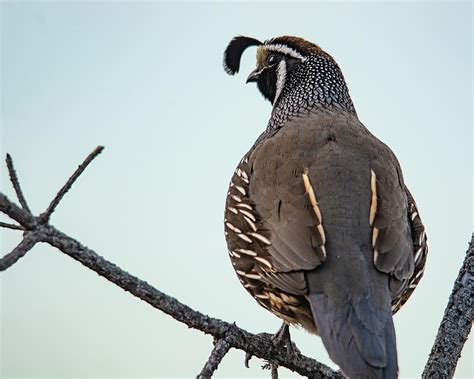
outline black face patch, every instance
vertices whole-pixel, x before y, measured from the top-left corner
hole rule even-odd
[[[277,63],[264,69],[260,75],[257,81],[257,86],[260,91],[264,97],[266,99],[273,103],[276,95],[277,71],[276,73],[277,67]]]

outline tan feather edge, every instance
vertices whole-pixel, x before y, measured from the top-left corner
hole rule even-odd
[[[374,221],[377,210],[377,196],[376,179],[376,175],[372,169],[371,172],[371,192],[372,194],[371,199],[371,203],[369,217],[369,222],[372,227]]]
[[[371,188],[371,202],[369,214],[369,223],[372,227],[377,211],[377,193],[376,180],[376,176],[375,172],[371,169],[371,178],[370,182]],[[379,229],[373,226],[372,234],[372,245],[374,248],[374,264],[376,263],[379,253],[375,247],[377,239],[379,233]]]
[[[315,194],[314,189],[310,181],[308,174],[309,171],[306,167],[302,175],[304,185],[310,201],[313,210],[319,223],[316,227],[317,230],[320,235],[322,240],[322,244],[321,249],[325,257],[326,253],[325,246],[326,238],[322,222],[322,215],[318,205],[317,199]]]

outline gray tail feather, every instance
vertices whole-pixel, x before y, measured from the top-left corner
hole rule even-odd
[[[395,333],[390,305],[384,310],[376,310],[366,298],[355,303],[347,302],[343,305],[336,307],[329,302],[327,296],[323,294],[311,294],[307,296],[310,303],[316,327],[331,358],[341,369],[345,375],[352,379],[360,378],[369,379],[393,379],[398,377],[398,368]]]

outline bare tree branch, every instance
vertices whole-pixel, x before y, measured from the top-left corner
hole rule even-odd
[[[39,217],[41,223],[47,222],[57,206],[64,196],[67,193],[74,183],[84,171],[89,164],[93,161],[95,157],[99,155],[103,150],[105,146],[98,146],[95,150],[88,155],[84,161],[80,164],[76,170],[57,194],[48,207],[46,211],[42,213]]]
[[[20,185],[19,182],[16,172],[14,168],[13,162],[11,157],[9,153],[6,156],[6,163],[9,173],[10,179],[16,193],[18,199],[22,208],[30,214],[31,214],[31,211],[27,203]]]
[[[271,378],[274,379],[278,379],[278,366],[276,365],[271,365]]]
[[[0,259],[0,272],[4,271],[10,267],[14,264],[21,258],[30,250],[32,249],[34,245],[38,242],[37,236],[35,236],[35,232],[26,232],[23,239],[11,252]]]
[[[261,334],[255,335],[227,322],[207,316],[181,303],[174,298],[156,289],[146,282],[124,271],[119,267],[100,256],[92,250],[84,246],[79,242],[51,226],[47,225],[39,234],[40,240],[54,246],[64,253],[123,289],[188,326],[213,336],[217,340],[225,339],[231,347],[243,350],[263,359],[274,362],[304,376],[315,378],[343,378],[340,374],[313,359],[304,356],[299,354],[291,358],[284,348],[279,348],[273,344],[270,334]]]
[[[2,222],[0,222],[0,228],[3,228],[17,230],[24,230],[24,228],[23,227],[19,225],[13,224]]]
[[[220,339],[222,340],[217,340],[209,358],[208,359],[201,372],[197,377],[197,379],[207,379],[212,377],[213,373],[217,370],[218,366],[231,347],[231,346],[226,339]]]
[[[423,373],[423,378],[452,378],[454,374],[459,357],[460,358],[462,349],[469,335],[471,329],[473,317],[472,311],[473,281],[474,253],[474,235],[473,235],[463,264],[457,277],[443,318],[433,347]]]
[[[49,218],[65,194],[91,161],[102,151],[104,147],[98,147],[85,160],[58,193],[46,211],[38,217],[33,216],[28,209],[19,207],[8,199],[4,194],[0,193],[0,211],[19,223],[22,227],[6,223],[0,223],[0,227],[25,229],[23,241],[10,253],[0,259],[0,271],[8,269],[38,242],[46,242],[123,289],[188,326],[213,336],[216,343],[211,355],[198,378],[210,377],[231,347],[246,351],[246,363],[252,354],[271,363],[272,377],[277,377],[277,367],[282,366],[309,378],[342,378],[341,374],[318,362],[299,353],[288,354],[287,349],[278,346],[273,342],[272,335],[264,333],[255,335],[227,322],[207,316],[197,311],[156,289],[144,281],[128,273],[49,224]],[[428,378],[435,377],[451,377],[453,373],[463,345],[470,331],[472,316],[471,302],[472,286],[473,242],[472,241],[465,261],[454,287],[441,327],[423,376]]]

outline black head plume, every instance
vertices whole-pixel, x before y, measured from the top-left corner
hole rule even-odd
[[[225,70],[228,74],[233,75],[239,71],[241,57],[243,53],[248,47],[253,46],[259,46],[263,43],[256,39],[249,37],[241,36],[237,36],[232,39],[229,43],[224,53],[223,65]]]

